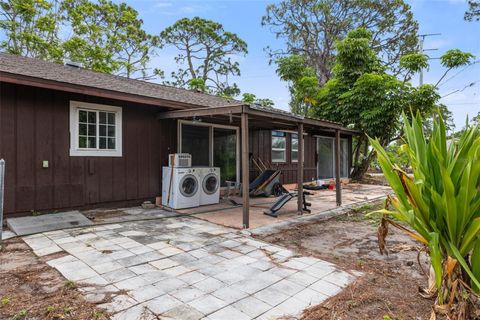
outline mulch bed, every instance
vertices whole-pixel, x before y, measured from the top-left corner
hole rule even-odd
[[[108,319],[108,314],[85,300],[77,288],[75,283],[66,281],[64,277],[53,268],[47,265],[42,258],[38,258],[21,239],[12,239],[3,242],[0,252],[0,319],[40,319],[55,320],[64,319],[93,320]]]

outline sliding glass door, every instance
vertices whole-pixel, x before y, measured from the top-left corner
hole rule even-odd
[[[317,170],[318,179],[330,179],[334,177],[334,143],[333,145],[334,139],[327,137],[317,137],[317,151],[318,155]]]
[[[192,155],[192,166],[210,166],[211,161],[210,160],[211,149],[210,140],[210,128],[206,126],[199,126],[184,124],[181,125],[181,153],[188,153]]]
[[[221,181],[221,185],[226,186],[225,181],[238,181],[238,164],[239,160],[238,156],[238,129],[234,127],[223,126],[205,123],[198,124],[185,121],[179,122],[179,152],[192,154],[192,166],[214,166],[220,168]]]
[[[214,128],[213,131],[213,165],[220,168],[221,174],[221,185],[225,187],[225,181],[237,181],[237,131],[232,129]]]
[[[317,155],[318,153],[317,171],[318,179],[328,179],[335,178],[335,150],[334,146],[335,140],[333,137],[317,137]],[[344,178],[348,177],[349,158],[348,155],[348,139],[340,139],[340,176]]]

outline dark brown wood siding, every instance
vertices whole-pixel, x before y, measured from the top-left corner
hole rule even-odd
[[[6,160],[5,214],[92,206],[104,203],[126,202],[132,200],[152,199],[161,193],[161,167],[167,163],[167,154],[176,151],[176,121],[156,121],[159,108],[51,90],[4,83],[0,83],[0,157]],[[69,131],[69,104],[70,100],[119,106],[123,108],[123,157],[69,157],[70,142]],[[49,168],[42,168],[42,160],[49,160]]]
[[[272,134],[270,129],[252,129],[250,133],[250,139],[249,143],[250,153],[255,159],[260,158],[261,160],[282,171],[281,182],[285,184],[297,183],[297,173],[298,163],[291,160],[291,139],[292,133],[286,131],[287,151],[285,163],[271,163],[271,138]],[[304,136],[304,182],[309,182],[317,179],[317,158],[318,160],[316,141],[316,136],[334,136],[333,132],[327,132],[319,131],[314,133],[309,133]],[[348,135],[342,135],[341,138],[346,138],[348,141],[349,167],[352,167],[352,136]],[[261,173],[255,166],[252,161],[250,168],[250,179],[252,180]]]
[[[282,171],[281,178],[282,184],[297,183],[297,169],[298,163],[291,160],[291,138],[292,134],[287,131],[286,136],[287,145],[286,152],[286,163],[271,163],[271,130],[261,130],[257,129],[250,132],[250,139],[249,144],[250,152],[255,159],[260,158],[262,161],[270,163],[273,168],[276,168]],[[306,182],[316,178],[316,138],[310,135],[306,135],[304,138],[304,181]],[[253,179],[259,175],[259,170],[251,163],[250,177]]]

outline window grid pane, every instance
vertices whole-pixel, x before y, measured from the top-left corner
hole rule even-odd
[[[79,148],[93,149],[97,148],[97,112],[93,111],[79,110],[79,122],[78,126],[79,132]]]
[[[298,152],[297,150],[293,150],[292,148],[292,155],[291,153],[292,161],[298,161]]]
[[[91,149],[114,150],[116,149],[116,136],[115,113],[111,112],[97,111],[79,110],[78,136],[79,148]]]
[[[272,162],[284,162],[286,161],[286,157],[285,150],[272,150]]]
[[[272,141],[271,154],[272,162],[286,162],[286,136],[285,132],[276,131],[272,131]]]
[[[298,160],[298,135],[296,134],[292,134],[291,137],[291,161],[293,162],[297,162]]]

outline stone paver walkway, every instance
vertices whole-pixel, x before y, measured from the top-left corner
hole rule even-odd
[[[250,238],[237,231],[194,218],[177,217],[154,221],[142,221],[49,232],[22,238],[38,256],[47,256],[53,253],[66,252],[63,257],[48,260],[48,264],[55,268],[69,280],[87,286],[80,286],[88,301],[103,302],[99,306],[114,314],[113,319],[211,319],[273,319],[280,316],[300,314],[305,308],[319,303],[336,294],[356,277],[351,274],[337,269],[333,264],[311,257],[299,256],[287,249]]]

